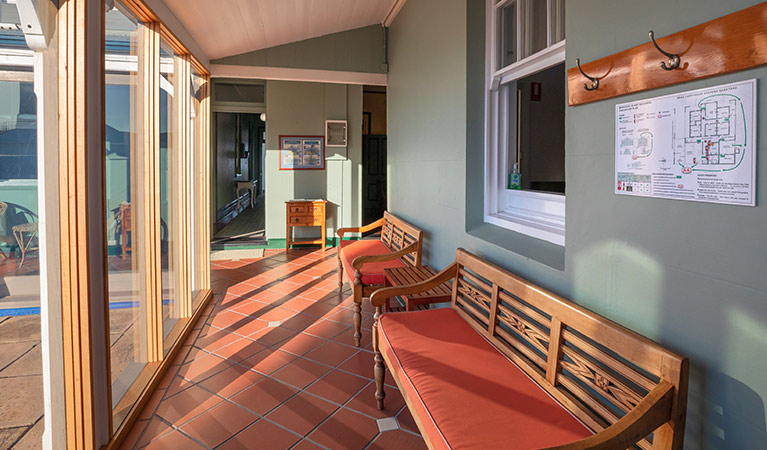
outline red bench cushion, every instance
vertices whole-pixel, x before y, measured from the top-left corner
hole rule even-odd
[[[368,240],[348,241],[340,240],[340,248],[342,261],[344,265],[344,269],[351,278],[354,279],[354,270],[351,264],[355,258],[362,255],[384,255],[392,252],[379,240]],[[363,265],[361,272],[362,275],[361,280],[364,285],[383,285],[385,280],[384,273],[385,268],[403,267],[406,265],[399,259],[390,261],[367,263]]]
[[[379,323],[380,341],[379,348],[390,363],[389,369],[395,372],[405,393],[421,422],[429,441],[436,449],[493,449],[497,448],[538,449],[575,442],[594,434],[589,430],[479,334],[452,308],[424,311],[384,314]]]

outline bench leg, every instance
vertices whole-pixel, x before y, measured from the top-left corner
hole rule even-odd
[[[339,247],[338,252],[338,270],[337,268],[338,276],[338,289],[339,293],[343,291],[344,273],[344,269],[341,257],[341,252]]]
[[[359,271],[356,271],[353,289],[354,293],[353,317],[354,325],[354,338],[355,344],[358,348],[361,343],[361,308],[363,288],[361,280],[361,275]]]
[[[374,353],[375,351],[374,360],[375,364],[374,369],[374,375],[376,383],[376,391],[375,396],[377,403],[378,410],[384,410],[384,401],[385,395],[384,388],[385,370],[384,361],[379,349],[379,340],[378,323],[380,319],[381,311],[381,307],[376,307],[376,311],[374,315],[374,320],[372,328],[372,342]]]

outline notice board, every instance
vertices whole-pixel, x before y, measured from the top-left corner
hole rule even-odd
[[[650,197],[751,206],[755,206],[756,132],[756,79],[744,81],[616,105],[615,122],[615,194]]]

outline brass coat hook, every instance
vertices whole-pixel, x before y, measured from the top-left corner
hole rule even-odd
[[[662,68],[668,71],[673,70],[679,67],[680,63],[680,58],[678,55],[669,53],[661,49],[658,45],[654,37],[654,32],[649,30],[649,36],[653,44],[658,51],[669,59],[660,63]]]
[[[579,58],[576,58],[576,63],[577,67],[581,73],[584,77],[590,80],[591,85],[584,83],[584,90],[591,91],[596,90],[599,86],[599,79],[595,77],[590,76],[585,73],[581,67]]]

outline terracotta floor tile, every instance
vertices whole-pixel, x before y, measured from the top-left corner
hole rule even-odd
[[[408,408],[404,408],[396,418],[401,429],[404,429],[416,433],[420,434],[417,425],[410,412]]]
[[[171,380],[171,381],[167,387],[165,397],[169,398],[188,388],[195,384],[178,375]]]
[[[369,418],[347,409],[341,409],[332,416],[323,424],[307,437],[313,441],[332,449],[363,449],[378,433],[378,428],[374,419]]]
[[[209,328],[208,330],[203,329],[204,335],[202,332],[195,342],[195,346],[205,349],[209,351],[214,351],[220,348],[228,345],[242,338],[241,337],[225,330],[221,330],[213,328]]]
[[[298,358],[296,355],[271,348],[259,353],[252,357],[245,360],[240,364],[246,367],[257,371],[263,374],[270,375],[283,367]]]
[[[266,420],[260,420],[235,436],[230,440],[218,448],[221,450],[238,450],[265,449],[290,449],[300,438],[300,437]]]
[[[291,449],[292,450],[325,450],[321,447],[315,444],[308,440],[302,440],[301,442]]]
[[[256,415],[234,404],[227,402],[223,402],[214,408],[208,411],[182,426],[181,430],[198,441],[211,448],[216,447],[260,418]]]
[[[332,338],[343,332],[353,335],[353,323],[345,324],[332,321],[322,320],[313,325],[305,330],[306,333],[328,339]]]
[[[264,415],[279,405],[298,392],[298,390],[278,381],[267,378],[231,398],[232,401],[245,408],[259,415]]]
[[[132,450],[136,445],[143,432],[147,426],[150,420],[137,420],[134,424],[126,437],[120,447],[121,450]]]
[[[192,386],[187,389],[168,399],[162,401],[156,411],[156,415],[177,426],[182,424],[222,402],[223,399],[197,386]]]
[[[147,450],[176,450],[182,448],[186,450],[204,449],[188,437],[175,430],[143,448]]]
[[[305,393],[300,393],[287,401],[269,414],[267,418],[301,435],[305,435],[313,429],[336,410],[338,406],[321,399]]]
[[[224,310],[216,314],[209,320],[209,324],[214,327],[221,329],[226,329],[231,326],[239,322],[246,320],[248,316],[232,311],[228,310]]]
[[[130,433],[131,440],[147,438],[140,445],[151,443],[153,448],[197,449],[196,439],[210,448],[241,449],[261,448],[330,449],[393,448],[422,448],[414,423],[395,388],[387,386],[386,410],[381,413],[376,410],[371,380],[373,365],[370,343],[373,310],[368,301],[363,303],[363,342],[361,348],[353,345],[353,301],[349,283],[345,280],[342,292],[338,292],[336,249],[322,251],[311,249],[299,250],[267,249],[265,258],[236,261],[215,261],[211,263],[215,297],[197,323],[171,368],[141,414],[145,419],[137,421]],[[379,433],[374,417],[389,417],[401,410],[397,419],[401,429]],[[150,412],[155,403],[157,407],[153,417]]]
[[[320,319],[316,317],[309,315],[301,313],[297,313],[291,317],[286,320],[282,321],[281,326],[287,328],[297,331],[303,331],[307,329],[319,321]]]
[[[152,441],[156,440],[170,432],[173,429],[169,426],[158,417],[154,417],[146,424],[144,424],[144,431],[140,438],[139,438],[135,448],[140,448],[146,445]]]
[[[405,405],[405,401],[399,391],[390,387],[385,388],[384,410],[378,410],[375,395],[376,387],[374,382],[367,386],[350,401],[344,405],[349,408],[361,413],[377,418],[395,417]]]
[[[299,388],[304,388],[331,370],[331,368],[303,358],[299,358],[272,374],[272,378],[280,380]]]
[[[392,430],[380,434],[368,449],[371,450],[398,450],[403,449],[424,450],[428,448],[425,443],[422,437],[400,430]]]
[[[299,333],[293,337],[283,341],[278,345],[281,350],[300,355],[304,355],[328,341],[323,339],[303,333]]]
[[[149,400],[143,409],[138,419],[140,420],[145,419],[150,419],[154,413],[161,400],[164,396],[166,392],[164,389],[156,389],[152,394]]]
[[[278,344],[285,340],[294,336],[299,332],[282,327],[275,327],[271,328],[267,328],[257,331],[248,337],[269,346],[273,346]]]
[[[363,378],[337,370],[333,370],[307,388],[307,391],[320,396],[326,399],[340,404],[344,403],[352,397],[370,382],[370,380]]]
[[[357,375],[372,379],[374,376],[374,354],[367,352],[358,352],[338,367],[339,369],[356,374]]]
[[[226,368],[231,366],[233,363],[215,355],[209,354],[182,365],[179,369],[178,374],[188,380],[194,382],[200,381],[222,371]]]
[[[225,398],[229,398],[262,380],[264,376],[238,365],[234,365],[217,374],[210,377],[202,381],[198,385]]]
[[[248,338],[241,338],[239,340],[212,352],[215,355],[233,362],[240,362],[267,348],[265,345]]]
[[[319,302],[316,303],[304,309],[302,312],[316,317],[325,317],[331,315],[330,313],[336,309],[333,305],[331,305]]]
[[[358,349],[340,344],[332,341],[329,341],[316,349],[306,354],[305,357],[330,366],[337,366],[354,355],[359,351]]]
[[[243,301],[233,307],[232,306],[232,310],[237,312],[243,314],[255,317],[259,314],[259,312],[268,310],[272,308],[270,304],[262,301],[258,301],[253,299],[243,299]]]

